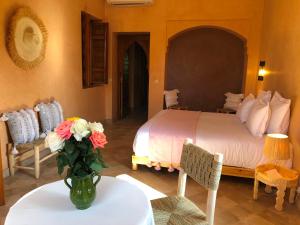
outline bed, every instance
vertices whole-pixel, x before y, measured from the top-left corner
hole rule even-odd
[[[195,144],[212,153],[222,153],[224,157],[222,174],[227,175],[250,178],[254,178],[254,170],[256,166],[268,162],[264,156],[262,151],[264,143],[264,137],[254,137],[240,121],[236,115],[228,114],[193,111],[175,110],[163,110],[148,121],[139,129],[136,135],[133,146],[134,155],[132,157],[132,167],[135,171],[138,165],[154,166],[158,170],[162,167],[167,167],[170,172],[179,167],[182,146],[185,138],[191,138]],[[284,162],[285,166],[291,167],[292,159]]]

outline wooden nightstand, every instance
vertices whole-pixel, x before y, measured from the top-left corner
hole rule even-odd
[[[226,108],[218,108],[217,111],[217,113],[234,114],[236,114],[236,110],[234,110]]]
[[[253,194],[253,198],[256,200],[258,197],[258,190],[259,182],[266,184],[266,191],[270,190],[269,186],[277,188],[277,194],[275,208],[280,211],[282,210],[282,205],[283,205],[286,188],[290,188],[289,203],[294,203],[296,189],[298,184],[298,180],[299,174],[297,171],[272,164],[265,164],[257,167],[256,166],[255,173],[254,190]]]

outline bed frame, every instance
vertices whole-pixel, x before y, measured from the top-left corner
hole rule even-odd
[[[177,168],[180,166],[178,165],[172,164],[165,162],[161,162],[159,163],[155,162],[151,162],[149,158],[147,157],[142,157],[134,155],[132,155],[132,168],[133,170],[137,170],[138,169],[138,165],[145,165],[149,167],[153,167],[152,166],[156,167],[156,169],[159,169],[160,167],[169,168]],[[245,168],[239,167],[229,166],[223,165],[222,168],[222,175],[234,176],[237,177],[250,178],[254,178],[254,173],[256,172],[252,169]]]

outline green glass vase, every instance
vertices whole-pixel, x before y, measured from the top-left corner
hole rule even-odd
[[[93,173],[83,177],[73,176],[69,177],[65,177],[64,181],[67,186],[70,190],[70,198],[72,202],[76,207],[78,209],[83,210],[89,208],[94,200],[95,200],[96,194],[96,186],[100,180],[101,176]],[[66,181],[70,178],[71,180],[71,185]],[[95,176],[97,176],[97,180],[95,182],[93,181]]]

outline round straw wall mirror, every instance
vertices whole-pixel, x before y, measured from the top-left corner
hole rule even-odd
[[[16,65],[26,70],[30,69],[36,66],[42,62],[45,56],[46,45],[47,41],[47,32],[45,27],[43,23],[28,7],[23,7],[18,9],[12,17],[8,29],[7,47],[10,56]]]

